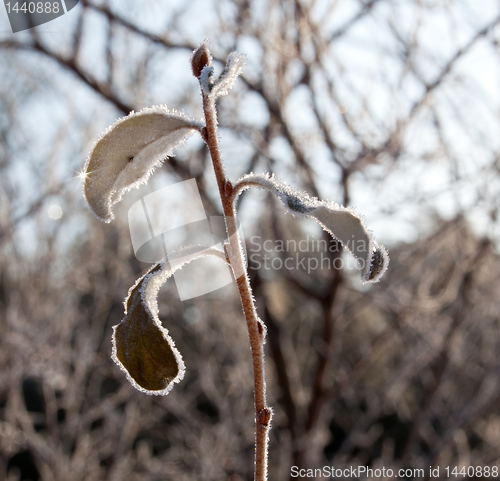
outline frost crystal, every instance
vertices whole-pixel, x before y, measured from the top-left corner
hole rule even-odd
[[[377,244],[371,232],[366,226],[363,217],[357,213],[351,208],[347,208],[332,202],[321,201],[304,193],[300,193],[283,183],[278,181],[272,176],[261,174],[247,174],[234,185],[235,192],[240,193],[247,188],[254,187],[265,189],[275,194],[281,201],[290,214],[301,217],[307,216],[315,218],[323,228],[335,238],[357,258],[362,262],[362,279],[367,282],[378,282],[387,268],[389,261],[389,257],[385,248]]]
[[[210,95],[211,91],[213,87],[213,79],[212,79],[214,68],[209,66],[205,66],[202,70],[200,76],[200,83],[202,88],[205,95]]]
[[[226,262],[226,255],[215,247],[198,245],[186,247],[172,253],[166,258],[152,267],[144,276],[140,278],[130,290],[125,302],[125,318],[117,325],[113,327],[113,336],[112,340],[113,348],[112,358],[126,374],[128,379],[135,388],[147,394],[162,395],[168,394],[174,385],[184,378],[185,366],[181,356],[167,330],[162,326],[158,316],[157,296],[160,288],[174,272],[193,260],[207,256],[216,256]]]
[[[246,64],[246,59],[245,55],[234,52],[228,55],[225,67],[211,89],[211,94],[214,98],[214,99],[227,94],[232,88],[238,76],[239,76]]]
[[[191,119],[178,112],[168,110],[162,106],[145,109],[137,113],[133,112],[126,117],[120,119],[105,131],[95,144],[86,163],[84,178],[84,196],[89,206],[99,219],[109,222],[113,219],[112,206],[119,201],[124,193],[134,187],[147,182],[148,178],[161,163],[192,134],[203,127],[201,123]]]

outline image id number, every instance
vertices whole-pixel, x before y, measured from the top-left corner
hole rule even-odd
[[[11,8],[11,2],[6,3],[7,13],[32,13],[59,13],[60,7],[59,2],[23,2],[21,5],[21,2],[15,2]]]

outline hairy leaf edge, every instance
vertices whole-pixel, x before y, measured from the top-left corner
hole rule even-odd
[[[151,114],[158,114],[171,116],[186,122],[185,126],[172,130],[172,132],[185,129],[186,133],[183,139],[173,146],[172,151],[178,148],[196,131],[201,132],[204,126],[204,122],[193,119],[182,112],[175,109],[169,109],[163,104],[158,106],[148,107],[136,112],[132,111],[126,116],[121,117],[106,129],[93,144],[83,168],[83,183],[82,187],[84,200],[89,208],[99,220],[109,223],[114,219],[114,214],[111,209],[112,206],[119,202],[125,193],[131,190],[147,183],[150,177],[154,172],[172,154],[168,154],[163,158],[156,162],[141,178],[125,187],[118,190],[112,189],[107,195],[106,202],[108,205],[108,211],[106,217],[101,216],[96,212],[92,203],[88,198],[86,190],[87,175],[94,151],[101,141],[113,131],[121,124],[135,117]],[[112,185],[115,186],[121,178],[117,177]],[[155,142],[162,138],[160,136]]]
[[[352,253],[355,257],[359,257],[353,249],[343,243],[330,227],[326,225],[315,215],[315,211],[319,213],[320,208],[323,207],[332,212],[347,213],[359,221],[361,227],[369,242],[368,249],[369,257],[364,259],[364,266],[361,272],[362,282],[373,283],[379,282],[388,267],[389,261],[388,251],[375,241],[372,231],[367,228],[364,216],[356,212],[354,208],[343,206],[334,202],[322,201],[305,193],[300,192],[277,180],[274,175],[250,173],[244,176],[235,183],[233,190],[233,203],[244,190],[253,187],[268,190],[278,197],[290,214],[297,217],[312,217],[333,237],[341,242],[344,247]]]

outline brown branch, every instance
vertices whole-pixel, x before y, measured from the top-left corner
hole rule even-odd
[[[343,35],[352,27],[359,21],[365,17],[371,11],[373,7],[377,2],[379,0],[371,0],[365,4],[358,14],[356,15],[330,36],[328,43],[332,42],[339,38]]]
[[[162,45],[169,48],[173,48],[186,49],[192,52],[197,46],[187,43],[171,42],[165,38],[145,31],[112,12],[107,6],[99,6],[92,3],[87,0],[80,0],[83,5],[103,14],[108,18],[110,22],[115,22],[125,27],[131,31],[140,35],[150,40],[151,42]]]
[[[26,44],[13,41],[6,41],[0,42],[0,48],[25,50],[39,52],[56,61],[62,66],[76,74],[79,79],[89,86],[96,92],[115,105],[116,108],[126,114],[133,110],[133,107],[121,101],[112,91],[109,85],[105,84],[105,85],[99,83],[79,67],[74,58],[65,58],[59,54],[49,50],[36,39],[33,44]]]
[[[266,392],[264,349],[266,330],[256,311],[247,270],[244,265],[244,254],[238,234],[234,199],[231,195],[233,187],[226,175],[218,140],[217,117],[214,98],[205,92],[201,80],[200,82],[206,125],[203,130],[202,134],[210,152],[222,203],[229,243],[227,252],[235,278],[247,326],[252,354],[254,378],[255,412],[256,431],[255,436],[255,481],[266,481],[268,469],[268,447],[270,426],[273,412],[267,405]],[[197,58],[195,52],[193,59]],[[195,71],[193,61],[193,72]]]
[[[290,432],[292,443],[295,443],[297,436],[297,410],[287,369],[288,362],[285,357],[282,347],[282,337],[280,327],[269,309],[264,296],[261,276],[258,271],[251,271],[256,273],[252,277],[252,282],[255,291],[261,300],[262,307],[258,307],[263,310],[263,320],[268,329],[267,336],[272,357],[276,368],[278,384],[281,390],[281,395],[278,401],[282,406],[287,417],[288,423],[287,427]]]
[[[294,451],[293,455],[294,461],[297,466],[301,467],[305,466],[307,458],[309,445],[308,440],[319,418],[329,392],[326,382],[330,371],[330,365],[335,337],[335,332],[336,316],[334,312],[337,298],[343,279],[342,271],[335,270],[327,293],[322,302],[323,320],[323,330],[322,343],[318,355],[317,365],[315,371],[310,403],[307,409],[307,416],[303,428],[303,441]],[[340,255],[340,251],[334,254]]]

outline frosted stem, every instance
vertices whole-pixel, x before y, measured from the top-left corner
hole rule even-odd
[[[266,331],[264,324],[258,317],[255,307],[248,275],[244,263],[244,254],[238,234],[235,209],[232,194],[233,186],[226,176],[219,145],[217,129],[217,116],[214,99],[202,90],[203,104],[206,123],[206,127],[203,132],[212,160],[218,185],[224,213],[228,237],[230,242],[228,252],[230,263],[235,274],[238,289],[247,325],[253,361],[255,404],[255,419],[256,423],[254,481],[267,481],[268,442],[272,410],[266,404],[266,391],[264,353],[264,346]]]

